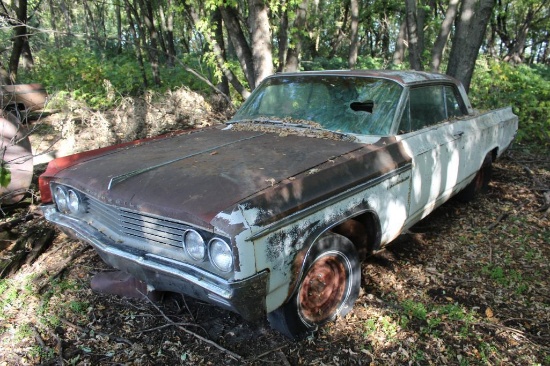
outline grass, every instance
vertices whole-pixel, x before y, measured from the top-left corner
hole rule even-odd
[[[252,324],[235,315],[187,298],[185,302],[165,301],[161,306],[168,316],[181,324],[198,324],[186,327],[243,356],[251,365],[280,364],[283,358],[293,365],[352,365],[373,363],[388,365],[501,365],[550,366],[550,333],[548,325],[550,276],[549,258],[550,220],[541,210],[541,197],[532,187],[531,178],[525,174],[520,164],[507,160],[495,166],[495,176],[488,195],[468,204],[450,202],[422,221],[421,227],[362,264],[362,294],[348,317],[322,327],[316,334],[297,342],[291,342],[267,328],[266,324]],[[40,295],[32,291],[33,282],[20,276],[0,281],[0,353],[8,351],[20,357],[31,351],[25,362],[37,365],[55,359],[55,341],[47,336],[60,327],[69,329],[58,321],[62,317],[77,325],[89,328],[85,338],[79,331],[67,330],[62,339],[67,364],[130,363],[138,360],[146,364],[241,364],[174,327],[165,327],[166,323],[155,308],[144,302],[134,302],[93,294],[88,287],[89,275],[101,265],[91,251],[88,257],[66,270],[61,280],[51,281]],[[47,347],[40,348],[29,331],[32,324],[44,337]],[[101,335],[107,334],[132,340],[132,346]],[[538,179],[550,185],[550,173],[542,169]],[[521,160],[533,161],[537,158],[530,156]]]

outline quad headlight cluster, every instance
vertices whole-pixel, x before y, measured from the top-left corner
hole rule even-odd
[[[54,185],[53,188],[53,197],[59,211],[64,213],[77,214],[81,214],[86,212],[87,207],[84,196],[77,191],[71,188],[60,185]]]
[[[186,253],[193,261],[200,262],[204,262],[208,260],[221,272],[230,272],[233,268],[233,254],[230,246],[224,239],[217,237],[212,238],[208,240],[209,234],[203,235],[196,230],[192,229],[185,229],[183,235],[182,246]],[[54,184],[52,188],[53,197],[58,210],[65,214],[79,215],[87,213],[88,205],[87,198],[80,192],[64,185]]]
[[[190,257],[196,261],[203,261],[209,258],[210,262],[219,270],[223,272],[228,272],[232,270],[233,264],[233,257],[231,249],[228,243],[220,238],[215,237],[207,243],[201,235],[197,231],[190,229],[183,234],[183,246]]]

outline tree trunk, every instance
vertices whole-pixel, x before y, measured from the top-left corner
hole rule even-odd
[[[254,65],[252,52],[239,22],[239,16],[236,10],[233,8],[221,6],[220,10],[232,44],[246,79],[251,89],[252,89],[255,84]]]
[[[1,61],[0,62],[0,85],[8,85],[13,84],[10,79],[8,71],[5,68]]]
[[[395,66],[401,65],[404,60],[405,49],[406,31],[407,24],[406,19],[402,21],[396,42],[395,49],[393,56],[393,60],[392,64]]]
[[[418,29],[417,10],[416,4],[416,0],[406,0],[406,13],[407,29],[409,45],[409,60],[411,69],[416,70],[422,70],[423,68],[421,60],[421,56],[422,50],[420,47],[420,43],[419,32],[422,31]]]
[[[70,46],[72,43],[73,36],[72,31],[73,26],[72,21],[71,12],[67,4],[63,1],[60,2],[60,7],[64,18],[67,37],[63,37],[64,40],[63,45],[66,46]]]
[[[116,4],[115,7],[116,22],[117,36],[117,54],[121,54],[122,50],[122,24],[121,9],[122,5],[120,4]]]
[[[174,26],[173,24],[174,20],[174,16],[171,10],[171,2],[172,1],[168,0],[166,6],[168,13],[167,15],[162,5],[159,6],[159,13],[161,21],[161,28],[165,36],[165,45],[168,58],[167,62],[168,66],[173,67],[175,63],[176,52],[174,38],[174,31],[173,33]]]
[[[351,0],[350,3],[351,16],[350,31],[350,46],[348,60],[348,64],[350,69],[354,69],[357,63],[358,51],[359,39],[358,35],[359,17],[359,5],[358,0]]]
[[[50,26],[52,30],[54,39],[54,44],[56,49],[60,49],[60,46],[58,34],[56,22],[56,18],[54,2],[53,0],[49,0],[50,20]]]
[[[331,49],[329,53],[328,58],[330,59],[334,58],[339,51],[341,45],[345,37],[345,33],[344,33],[343,29],[346,29],[347,25],[348,15],[350,10],[350,6],[349,2],[346,2],[344,12],[343,18],[340,27],[338,24],[336,27],[336,33],[333,38],[331,42]]]
[[[431,71],[434,72],[439,72],[443,56],[444,49],[447,42],[457,13],[459,0],[450,0],[445,17],[442,23],[441,28],[432,50]]]
[[[215,36],[216,43],[220,45],[221,50],[223,59],[226,59],[226,50],[224,37],[223,30],[223,20],[221,15],[221,11],[218,7],[214,12],[212,16],[212,23],[216,25],[214,36]],[[222,75],[222,80],[218,83],[217,88],[223,93],[228,96],[230,95],[229,85],[228,78],[224,75]]]
[[[279,31],[277,36],[278,46],[278,61],[277,72],[281,72],[285,69],[286,63],[286,58],[288,50],[288,39],[289,29],[288,12],[288,8],[285,8],[285,10],[281,10],[282,14],[279,26]]]
[[[271,42],[271,34],[268,13],[268,6],[266,0],[249,0],[249,19],[251,34],[251,42],[252,56],[254,67],[255,84],[250,86],[252,90],[266,77],[273,73],[272,49]]]
[[[292,72],[299,71],[300,61],[300,56],[302,48],[302,36],[301,32],[305,27],[307,19],[307,9],[309,0],[303,0],[298,6],[296,13],[296,17],[293,23],[291,34],[292,34],[293,42],[294,47],[288,48],[286,60],[285,71]]]
[[[16,10],[17,21],[15,22],[14,29],[14,36],[12,52],[10,57],[9,66],[9,77],[13,84],[16,82],[17,78],[19,64],[21,57],[23,60],[23,66],[27,69],[31,69],[34,63],[28,42],[27,23],[27,0],[19,0]]]
[[[136,28],[140,29],[139,18],[136,17],[136,21],[134,22],[135,10],[128,0],[126,0],[126,9],[129,25],[129,29],[131,34],[134,41],[134,45],[136,56],[140,69],[142,76],[143,81],[143,85],[146,89],[148,86],[148,82],[147,75],[145,70],[142,51],[140,41],[141,37],[136,30]]]
[[[545,41],[544,51],[543,52],[541,58],[539,62],[540,62],[544,64],[550,64],[550,37],[547,33],[547,37],[548,37]]]
[[[390,48],[390,41],[391,21],[389,17],[384,12],[383,18],[381,21],[381,40],[382,44],[381,49],[382,49],[383,57],[385,61],[390,59],[389,58],[391,57]]]
[[[86,15],[85,18],[86,18],[87,38],[86,42],[90,38],[95,40],[98,46],[101,46],[99,39],[99,33],[97,28],[96,23],[94,20],[94,15],[90,8],[89,8],[87,0],[84,0],[83,3],[84,11]],[[91,27],[93,35],[90,35],[90,33],[87,27]]]
[[[238,79],[234,74],[226,65],[226,61],[224,57],[225,52],[217,42],[211,37],[210,33],[206,32],[205,31],[204,36],[206,40],[212,49],[216,58],[217,63],[222,72],[227,78],[229,82],[241,96],[245,99],[250,95],[250,92],[242,85]],[[200,20],[198,15],[194,9],[190,6],[186,6],[186,11],[190,14],[191,18],[195,24],[198,24]]]
[[[491,16],[495,4],[494,0],[463,0],[459,17],[457,21],[455,34],[453,38],[453,45],[450,54],[449,64],[446,73],[461,81],[467,92],[469,88],[479,50],[484,38],[487,26]]]
[[[524,60],[524,54],[526,42],[530,27],[533,20],[533,9],[529,9],[525,19],[523,23],[519,28],[515,41],[512,43],[512,47],[509,51],[508,55],[504,59],[504,60],[513,64],[521,64]]]
[[[148,52],[152,70],[153,76],[153,80],[156,86],[160,86],[161,82],[159,66],[158,43],[158,33],[156,27],[154,23],[154,16],[151,1],[147,0],[141,0],[140,4],[143,21],[149,32],[150,43],[150,47],[148,47]]]

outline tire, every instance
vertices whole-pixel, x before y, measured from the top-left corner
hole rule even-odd
[[[306,268],[294,293],[286,303],[268,315],[271,327],[291,339],[299,339],[314,331],[320,326],[335,319],[339,316],[346,316],[352,308],[359,294],[361,279],[361,267],[355,247],[348,239],[338,234],[330,233],[320,238],[307,255],[304,268]]]
[[[491,154],[487,154],[480,169],[479,169],[474,178],[464,189],[457,194],[458,199],[463,202],[469,202],[473,200],[479,193],[483,194],[487,193],[489,183],[491,178],[492,172],[492,159]]]

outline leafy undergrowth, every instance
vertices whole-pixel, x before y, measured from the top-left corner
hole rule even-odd
[[[254,324],[243,321],[239,316],[176,294],[166,294],[158,304],[97,294],[90,290],[89,281],[92,275],[109,269],[91,250],[59,233],[50,249],[36,262],[0,283],[0,364],[124,364],[133,365],[178,364],[209,365],[271,364],[298,365],[439,365],[444,364],[467,365],[550,365],[550,269],[548,261],[550,250],[550,214],[543,196],[550,186],[550,162],[547,154],[532,154],[518,147],[495,164],[489,193],[468,204],[451,200],[381,252],[370,258],[363,265],[363,290],[354,309],[348,316],[322,328],[316,334],[298,342],[291,342],[270,329],[266,323]],[[81,253],[65,267],[61,266],[73,253]]]

